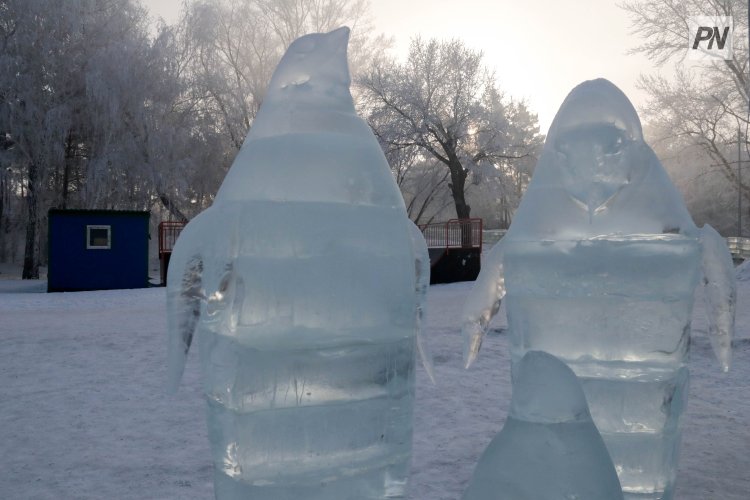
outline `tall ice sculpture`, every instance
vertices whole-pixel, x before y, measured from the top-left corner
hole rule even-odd
[[[547,351],[569,364],[581,381],[594,420],[608,448],[627,499],[672,499],[680,438],[680,416],[687,400],[689,336],[694,289],[702,279],[709,313],[709,337],[722,369],[729,370],[734,323],[735,287],[730,254],[719,234],[711,227],[696,228],[680,196],[651,148],[644,141],[638,116],[626,96],[609,81],[601,79],[581,83],[565,99],[552,124],[533,177],[507,234],[492,250],[464,308],[463,326],[466,366],[474,361],[489,323],[505,294],[514,369],[527,350]]]
[[[429,278],[429,260],[423,236],[407,217],[403,201],[378,144],[367,124],[356,115],[352,102],[346,52],[350,29],[342,28],[327,34],[308,34],[293,42],[277,67],[259,113],[212,206],[186,225],[175,247],[168,273],[169,384],[176,391],[193,336],[198,344],[208,405],[207,418],[215,471],[215,492],[218,499],[289,500],[360,500],[404,497],[410,460],[417,335]]]

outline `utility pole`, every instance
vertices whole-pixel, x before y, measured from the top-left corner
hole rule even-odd
[[[738,147],[737,168],[738,190],[738,194],[737,207],[738,211],[737,218],[737,234],[738,238],[742,238],[742,186],[741,173],[742,169],[741,146],[742,137],[741,132],[741,128],[738,124]]]

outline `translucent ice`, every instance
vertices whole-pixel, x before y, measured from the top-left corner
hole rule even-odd
[[[565,361],[580,378],[594,419],[615,463],[626,498],[671,499],[680,439],[680,417],[687,395],[689,334],[694,290],[703,275],[710,320],[710,336],[715,353],[724,371],[729,368],[734,324],[735,288],[730,255],[722,238],[710,227],[696,228],[678,193],[650,147],[644,142],[638,115],[624,94],[610,82],[600,79],[582,83],[570,92],[556,115],[531,182],[506,236],[492,249],[464,308],[465,357],[467,366],[476,358],[487,327],[505,294],[514,367],[528,349],[544,350]]]
[[[583,391],[574,373],[562,362],[549,354],[539,351],[528,351],[516,366],[510,412],[503,428],[481,456],[463,500],[552,500],[565,499],[588,500],[615,500],[623,498],[617,474],[603,441],[592,420]]]
[[[293,42],[277,67],[262,107],[213,204],[186,226],[175,247],[167,277],[170,339],[169,366],[170,386],[176,390],[194,333],[200,351],[208,409],[208,425],[214,463],[216,498],[270,500],[300,499],[317,500],[402,498],[405,490],[411,446],[415,352],[429,278],[429,260],[423,238],[406,216],[404,204],[379,145],[367,125],[355,113],[350,93],[346,54],[349,30],[345,27],[327,34],[310,34]]]

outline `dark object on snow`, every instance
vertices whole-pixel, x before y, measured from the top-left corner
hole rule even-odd
[[[162,221],[159,225],[159,253],[161,286],[167,286],[167,277],[169,264],[173,248],[182,230],[186,226],[187,222],[171,221]]]
[[[50,209],[48,219],[49,263],[47,292],[140,288],[149,286],[148,276],[149,211],[81,210]]]
[[[449,283],[475,280],[480,272],[481,264],[482,240],[482,219],[478,218],[470,219],[453,219],[443,223],[428,224],[419,226],[422,231],[428,246],[431,264],[430,284]]]

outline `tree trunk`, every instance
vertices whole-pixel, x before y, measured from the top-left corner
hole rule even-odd
[[[451,154],[450,159],[449,167],[451,175],[451,183],[449,186],[451,190],[456,210],[457,218],[461,220],[469,220],[471,207],[466,203],[464,190],[467,173],[456,156]],[[460,223],[461,233],[461,247],[468,248],[472,247],[472,232],[470,223]]]
[[[450,187],[458,219],[466,219],[470,218],[470,206],[466,203],[464,191],[467,174],[460,162],[457,158],[451,158],[448,166],[451,174],[451,182]]]
[[[6,181],[4,172],[0,172],[0,262],[6,262],[6,243],[5,236],[7,233],[7,224],[5,220],[5,212],[4,214],[5,201]]]
[[[179,210],[175,204],[166,194],[159,190],[157,191],[158,197],[162,204],[175,219],[181,222],[187,222],[188,218]]]
[[[61,209],[67,209],[67,203],[69,188],[68,189],[69,179],[69,175],[70,165],[66,160],[64,168],[62,191],[62,196]]]
[[[66,151],[64,160],[62,184],[61,189],[61,209],[67,209],[67,204],[69,189],[69,182],[71,163],[73,161],[75,154],[75,147],[72,132],[68,134],[66,147]]]
[[[6,182],[4,173],[0,172],[0,229],[2,228],[2,224],[4,212],[4,196],[6,187]]]
[[[28,217],[26,229],[24,260],[22,275],[22,279],[39,279],[39,261],[37,249],[38,223],[37,204],[37,166],[32,163],[29,167],[29,180],[26,192],[26,196],[28,212]]]

